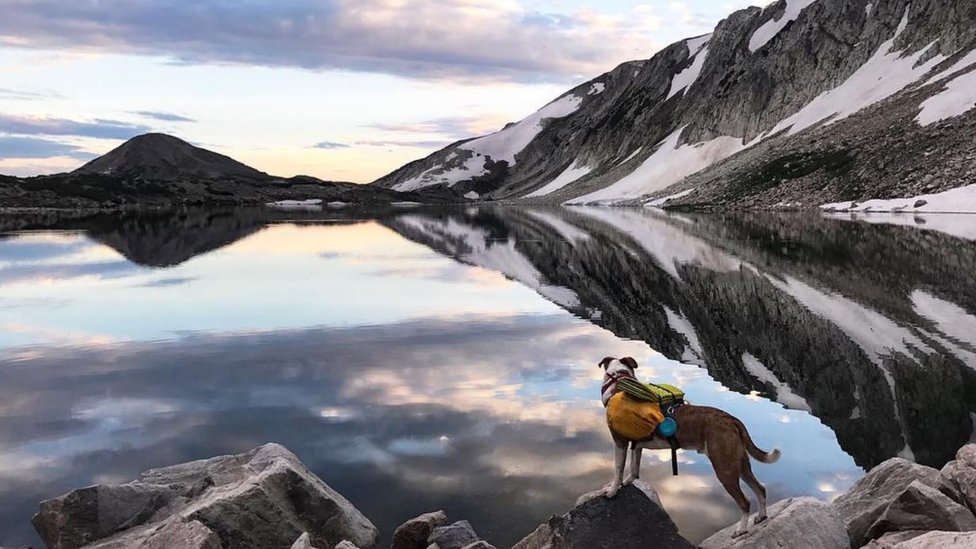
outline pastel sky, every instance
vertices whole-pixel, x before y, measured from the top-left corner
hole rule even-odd
[[[491,132],[530,113],[575,84],[586,81],[624,61],[648,57],[671,42],[709,32],[719,20],[735,9],[766,3],[760,0],[328,0],[0,0],[0,174],[31,175],[68,171],[136,135],[150,131],[168,132],[276,175],[308,174],[326,179],[367,182],[458,139]]]

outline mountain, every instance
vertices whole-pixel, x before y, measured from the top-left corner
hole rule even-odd
[[[132,138],[106,154],[87,163],[71,173],[82,175],[98,174],[132,178],[137,177],[158,181],[164,181],[193,178],[216,179],[229,179],[238,178],[258,180],[272,178],[268,175],[231,158],[193,145],[176,137],[158,133],[149,133]]]
[[[166,207],[199,204],[223,205],[258,204],[287,200],[328,202],[372,206],[404,201],[441,202],[454,199],[450,192],[440,189],[428,189],[423,196],[413,193],[402,193],[378,187],[345,182],[324,181],[310,176],[276,177],[257,170],[226,156],[194,146],[178,138],[162,134],[146,134],[131,139],[115,149],[72,172],[24,178],[0,176],[0,208],[112,208],[134,206]]]
[[[972,152],[976,119],[976,4],[969,0],[781,0],[764,9],[750,8],[732,13],[709,34],[674,43],[647,60],[628,62],[565,93],[530,116],[491,135],[459,142],[374,181],[374,185],[403,191],[446,187],[467,198],[528,200],[553,203],[610,203],[696,206],[813,207],[832,202],[933,195],[976,180],[976,159]],[[908,210],[959,206],[952,196],[901,203]],[[976,185],[960,192],[976,211]]]

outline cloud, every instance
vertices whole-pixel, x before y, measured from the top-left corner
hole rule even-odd
[[[68,157],[79,160],[90,160],[98,155],[83,151],[79,146],[42,138],[0,135],[0,160],[11,158],[35,158]]]
[[[0,88],[0,98],[4,99],[23,100],[37,100],[44,99],[63,98],[63,95],[52,92],[38,92],[19,90],[7,88]]]
[[[481,115],[483,116],[462,116],[444,117],[405,123],[376,123],[365,125],[369,128],[393,133],[424,134],[428,135],[433,134],[442,135],[455,140],[466,138],[476,135],[481,135],[498,131],[504,123],[499,116]]]
[[[173,277],[169,278],[163,278],[136,285],[139,287],[150,288],[170,287],[188,284],[198,279],[195,277]]]
[[[90,137],[104,139],[127,139],[152,130],[149,126],[113,120],[97,119],[90,121],[80,121],[65,119],[22,116],[0,113],[0,132],[11,134],[32,135],[48,135]]]
[[[171,122],[196,122],[196,120],[182,115],[166,112],[141,110],[143,111],[132,111],[133,114],[156,120]]]
[[[312,148],[329,149],[333,149],[348,148],[351,146],[348,144],[339,142],[327,141],[322,141],[315,144]]]
[[[354,143],[358,146],[385,147],[403,147],[426,148],[441,148],[453,142],[449,140],[365,140]]]
[[[0,46],[166,56],[179,63],[221,63],[377,72],[424,79],[457,78],[509,81],[567,81],[602,72],[622,61],[649,56],[659,45],[652,38],[662,21],[651,8],[642,5],[627,13],[609,15],[584,9],[568,15],[539,12],[527,2],[512,0],[462,0],[448,3],[440,0],[302,0],[236,3],[218,0],[134,2],[123,0],[65,3],[59,0],[37,0],[8,6],[0,23]]]

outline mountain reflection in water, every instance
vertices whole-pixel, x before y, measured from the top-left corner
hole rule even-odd
[[[146,468],[245,450],[269,440],[283,443],[376,522],[386,537],[405,518],[437,508],[471,521],[479,532],[504,547],[609,478],[611,447],[598,397],[600,374],[594,363],[606,354],[637,356],[642,377],[681,384],[694,402],[722,407],[742,418],[761,447],[782,447],[782,462],[756,469],[775,499],[804,493],[828,499],[855,481],[861,470],[897,454],[939,467],[973,434],[972,413],[976,408],[976,245],[940,232],[797,216],[677,216],[639,210],[472,208],[314,214],[250,209],[0,219],[0,333],[0,544],[38,543],[27,522],[38,501],[89,483],[127,481]],[[647,455],[644,472],[685,534],[695,541],[736,519],[736,511],[701,456],[681,452],[682,476],[671,477],[665,453]]]

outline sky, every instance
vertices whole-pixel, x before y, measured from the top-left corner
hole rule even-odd
[[[228,155],[268,173],[284,176],[305,174],[327,179],[366,183],[459,139],[490,133],[529,114],[567,90],[628,60],[647,58],[669,43],[708,32],[731,11],[765,2],[750,0],[538,0],[147,0],[0,0],[0,174],[24,176],[69,171],[141,133],[153,131],[173,134],[195,144]]]

